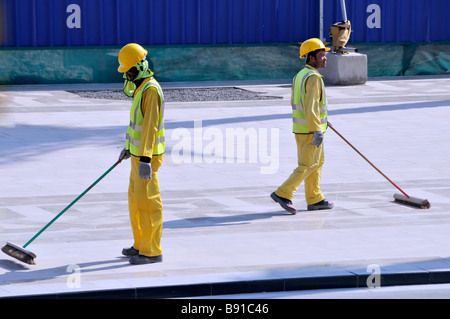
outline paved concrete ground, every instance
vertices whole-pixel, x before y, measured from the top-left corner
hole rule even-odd
[[[39,237],[26,248],[37,254],[36,265],[23,264],[4,254],[0,257],[0,297],[43,296],[54,298],[77,297],[120,297],[124,298],[201,296],[228,293],[367,286],[367,282],[381,285],[450,282],[450,165],[450,77],[422,77],[421,78],[373,80],[362,86],[328,87],[330,119],[336,129],[411,196],[428,199],[433,207],[427,211],[393,203],[393,194],[399,192],[329,129],[326,135],[326,161],[322,176],[322,190],[335,205],[332,211],[307,212],[302,185],[293,201],[300,211],[294,216],[286,213],[268,197],[288,176],[296,166],[296,148],[291,128],[290,83],[222,83],[284,97],[282,100],[254,101],[166,103],[166,121],[167,153],[160,175],[164,212],[163,248],[164,262],[151,265],[131,266],[121,255],[122,248],[132,245],[127,211],[128,161],[119,165]],[[0,208],[0,245],[7,241],[22,245],[115,163],[122,148],[124,135],[128,122],[130,102],[86,99],[65,91],[66,86],[38,86],[2,87],[0,93],[0,171],[1,177]],[[118,88],[114,85],[74,85],[69,88]],[[165,88],[178,85],[162,84]]]

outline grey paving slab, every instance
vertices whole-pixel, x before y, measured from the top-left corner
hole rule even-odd
[[[47,295],[61,298],[65,296],[177,297],[190,294],[243,292],[247,291],[305,288],[344,285],[364,285],[373,265],[379,266],[383,284],[414,283],[428,280],[445,281],[449,278],[450,170],[450,129],[447,123],[450,113],[450,77],[419,77],[405,80],[375,80],[361,86],[344,87],[334,86],[327,89],[331,121],[336,129],[387,175],[412,196],[429,199],[432,209],[422,210],[393,203],[393,194],[399,192],[330,130],[326,134],[326,160],[322,175],[322,190],[335,205],[332,211],[307,212],[301,185],[294,201],[300,212],[294,216],[287,214],[268,197],[295,168],[296,158],[295,140],[291,131],[290,87],[287,83],[259,82],[221,83],[222,86],[233,86],[283,97],[278,100],[253,101],[166,103],[167,151],[160,175],[164,212],[163,248],[164,262],[152,265],[132,266],[120,254],[122,248],[132,244],[127,209],[129,163],[123,162],[51,226],[27,248],[37,255],[35,266],[23,264],[5,255],[0,256],[0,297]],[[67,91],[71,87],[28,86],[24,87],[3,87],[0,93],[0,173],[2,177],[0,200],[0,243],[7,241],[22,245],[108,169],[116,160],[123,146],[123,138],[128,122],[129,102],[85,99]],[[104,89],[108,84],[76,86],[82,88]],[[162,87],[182,87],[167,84]]]

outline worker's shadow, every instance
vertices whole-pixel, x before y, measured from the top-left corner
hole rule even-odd
[[[126,258],[117,257],[117,258],[109,260],[91,262],[81,263],[77,263],[45,269],[33,270],[32,267],[15,261],[14,260],[0,259],[0,267],[9,271],[0,275],[0,286],[14,283],[29,282],[33,282],[47,280],[59,277],[68,276],[78,270],[83,274],[94,272],[116,269],[131,266]]]
[[[33,266],[29,266],[9,259],[0,259],[0,267],[8,271],[0,276],[0,286],[13,283],[34,282],[49,280],[55,278],[67,276],[71,275],[78,268],[82,274],[92,273],[122,268],[130,266],[128,258],[120,257],[108,260],[80,263],[76,263],[45,269],[33,270]],[[275,211],[273,212],[241,214],[231,214],[226,216],[210,217],[198,217],[181,219],[165,222],[163,228],[173,228],[171,229],[182,228],[209,227],[214,226],[243,225],[251,223],[251,221],[263,219],[269,219],[275,216],[292,216],[284,211]]]
[[[214,217],[210,216],[202,217],[196,217],[173,220],[165,222],[163,228],[173,229],[182,228],[190,228],[203,227],[220,226],[243,225],[248,224],[255,220],[265,219],[269,219],[275,216],[290,216],[292,215],[282,210],[280,211],[261,213],[236,214],[232,214],[225,216],[220,216]]]

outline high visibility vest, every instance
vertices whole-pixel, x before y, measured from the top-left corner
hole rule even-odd
[[[327,105],[327,100],[324,87],[324,83],[321,77],[318,72],[310,68],[305,67],[294,77],[293,82],[291,94],[291,101],[293,113],[293,132],[303,134],[311,133],[308,127],[306,120],[305,111],[305,107],[311,107],[309,106],[305,106],[304,104],[306,92],[306,81],[311,75],[319,76],[321,80],[321,84],[322,90],[321,97],[319,102],[320,110],[320,118],[321,122],[322,132],[326,131],[328,122],[327,118],[328,114]]]
[[[144,117],[142,113],[141,104],[142,96],[145,91],[151,87],[156,88],[160,99],[160,103],[159,124],[156,141],[154,146],[152,155],[160,155],[165,153],[165,140],[164,117],[164,97],[163,92],[158,82],[153,78],[145,84],[142,90],[138,91],[133,98],[133,100],[130,112],[130,123],[126,135],[126,149],[129,150],[132,155],[139,156],[139,150],[141,139],[142,126]]]

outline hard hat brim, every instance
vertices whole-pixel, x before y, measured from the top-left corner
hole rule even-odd
[[[118,70],[119,73],[123,73],[127,72],[130,68],[126,68],[125,66],[119,66],[117,70]]]
[[[331,48],[325,47],[321,49],[326,50],[324,51],[328,52],[332,49]],[[299,57],[302,59],[305,59],[306,58],[306,54]]]

